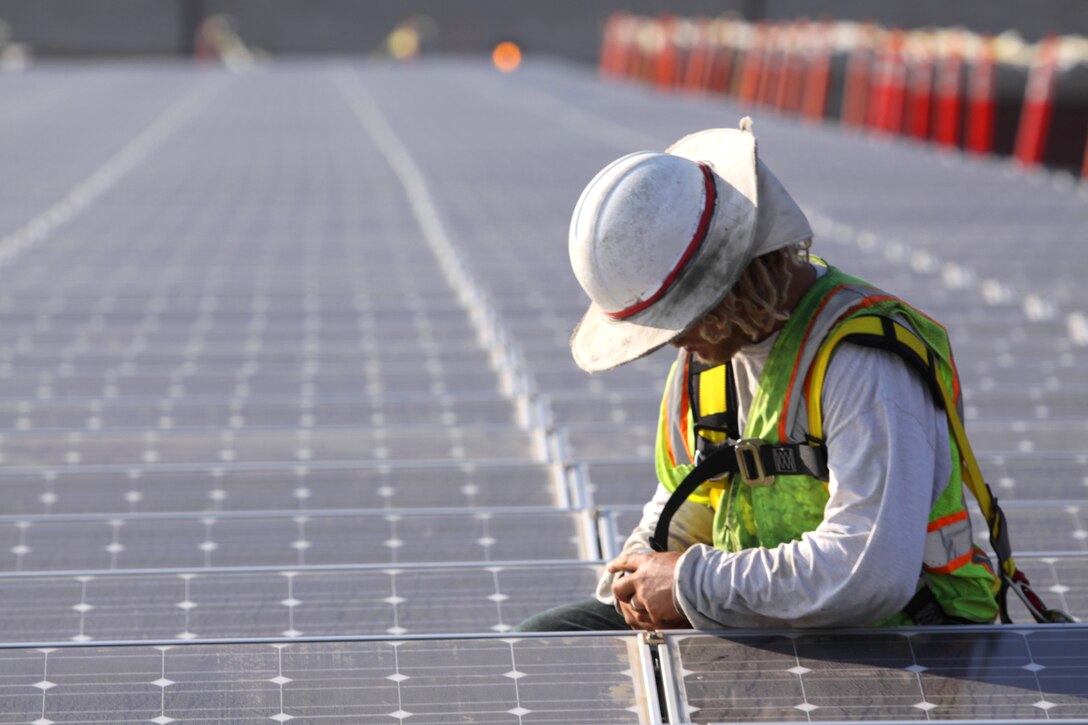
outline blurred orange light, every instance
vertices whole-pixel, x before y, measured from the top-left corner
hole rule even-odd
[[[492,59],[495,66],[498,70],[507,73],[512,72],[518,68],[521,62],[521,51],[518,45],[509,41],[505,41],[498,44],[494,49],[492,55]]]

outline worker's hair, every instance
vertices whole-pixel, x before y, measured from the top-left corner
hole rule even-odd
[[[778,322],[789,318],[789,313],[779,309],[785,298],[793,275],[800,265],[808,261],[808,251],[812,240],[806,240],[798,244],[778,249],[753,259],[729,293],[703,318],[700,328],[701,337],[711,344],[715,344],[727,338],[738,328],[748,337],[759,339]]]

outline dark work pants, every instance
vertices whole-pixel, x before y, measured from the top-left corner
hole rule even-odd
[[[603,604],[593,597],[576,603],[561,605],[533,616],[516,626],[513,631],[528,632],[547,632],[570,631],[631,630],[622,617],[612,606]]]

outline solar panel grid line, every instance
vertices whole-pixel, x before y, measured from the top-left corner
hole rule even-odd
[[[41,577],[110,576],[184,575],[196,573],[228,574],[261,573],[279,573],[287,570],[311,572],[336,571],[381,571],[393,567],[406,570],[426,569],[438,567],[455,569],[477,567],[483,564],[499,567],[570,564],[574,562],[589,564],[605,563],[604,559],[596,560],[581,558],[561,558],[551,559],[542,557],[535,559],[503,559],[452,561],[404,561],[396,562],[266,565],[259,564],[228,566],[121,568],[101,568],[17,570],[0,571],[0,580],[9,579],[15,580]]]
[[[314,635],[205,638],[199,639],[152,639],[81,641],[67,640],[32,642],[0,642],[0,651],[39,651],[44,649],[84,651],[90,648],[107,650],[118,649],[193,647],[226,645],[283,645],[339,643],[366,643],[395,644],[401,642],[435,642],[496,640],[503,641],[514,639],[520,640],[563,639],[597,639],[614,637],[623,638],[637,636],[635,632],[572,631],[560,633],[550,632],[520,632],[477,631],[473,632],[442,632],[360,635],[337,634],[327,635]]]

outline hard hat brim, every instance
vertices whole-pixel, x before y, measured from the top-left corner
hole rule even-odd
[[[645,356],[674,340],[699,321],[720,302],[737,281],[755,254],[754,236],[757,219],[758,191],[756,144],[754,135],[742,125],[742,129],[711,129],[684,137],[667,149],[667,153],[709,164],[713,171],[717,195],[717,203],[705,241],[677,280],[659,300],[636,315],[620,320],[612,319],[593,302],[573,333],[571,340],[572,355],[579,367],[590,372],[604,371]]]

